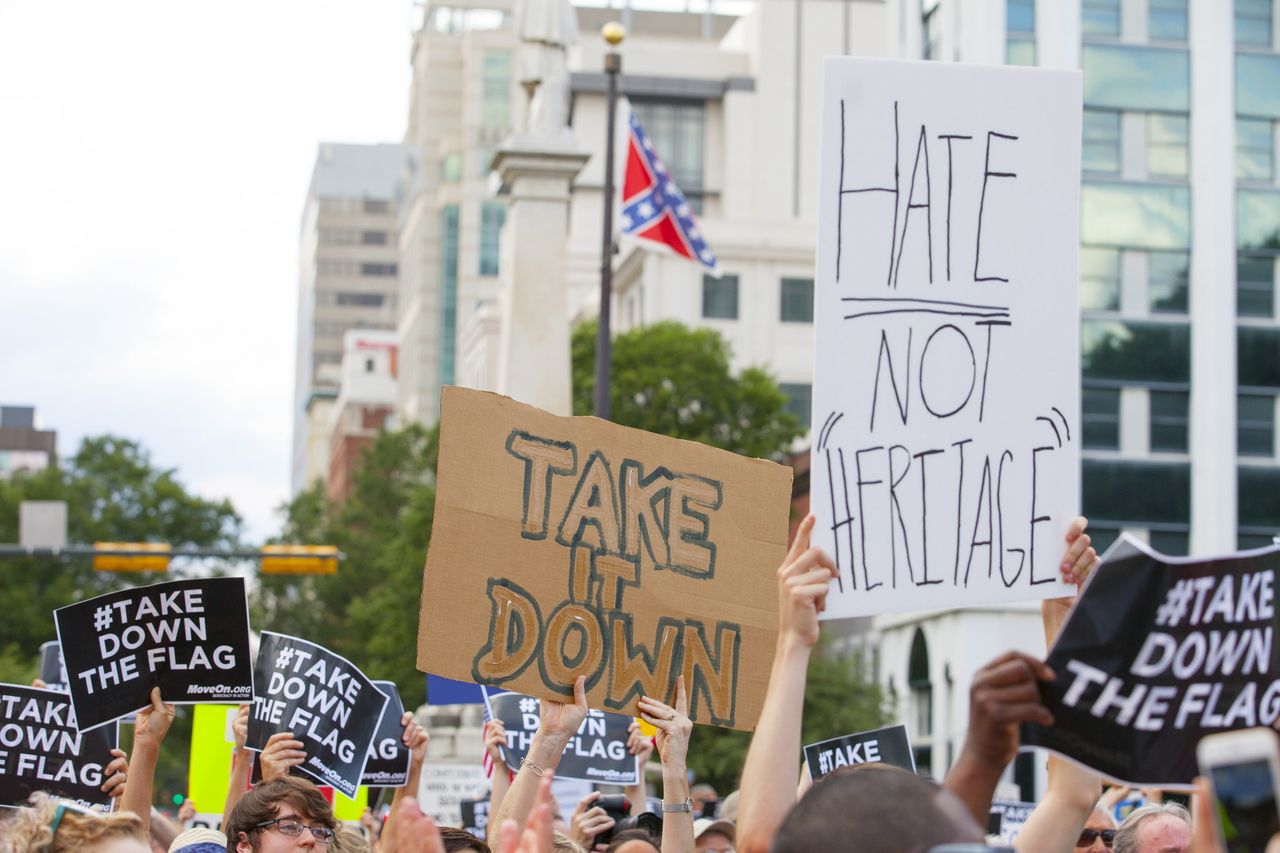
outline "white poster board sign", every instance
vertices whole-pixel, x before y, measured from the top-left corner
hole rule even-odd
[[[829,57],[826,61],[815,318],[816,332],[810,503],[818,519],[813,539],[839,563],[839,582],[824,615],[831,618],[1044,598],[1073,592],[1058,580],[1064,533],[1080,506],[1078,241],[1082,83],[1079,72]]]

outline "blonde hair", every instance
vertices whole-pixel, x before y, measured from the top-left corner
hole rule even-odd
[[[141,818],[130,812],[118,812],[103,814],[87,814],[70,809],[65,810],[55,832],[50,827],[61,801],[38,793],[32,797],[33,807],[17,809],[15,815],[0,825],[0,853],[67,853],[110,840],[126,838],[135,840],[147,848],[149,839],[142,829]]]
[[[579,844],[560,832],[553,832],[553,850],[557,853],[587,853],[587,851]]]

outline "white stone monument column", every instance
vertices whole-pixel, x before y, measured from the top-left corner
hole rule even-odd
[[[502,182],[500,193],[509,199],[503,232],[500,283],[501,332],[499,342],[498,392],[561,416],[572,413],[569,315],[567,289],[566,251],[571,184],[590,156],[572,147],[520,136],[497,152],[492,166]]]

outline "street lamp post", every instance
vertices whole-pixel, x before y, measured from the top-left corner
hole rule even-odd
[[[613,228],[614,182],[614,136],[617,101],[617,82],[621,67],[621,57],[616,49],[625,37],[625,29],[619,22],[609,22],[602,27],[602,36],[611,48],[605,53],[604,66],[607,78],[607,110],[604,176],[604,205],[600,300],[596,353],[595,398],[594,412],[597,417],[607,420],[611,418],[610,392],[611,382],[611,332],[612,264],[614,251]]]

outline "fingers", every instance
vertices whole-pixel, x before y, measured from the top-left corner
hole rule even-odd
[[[817,569],[825,567],[833,577],[837,570],[834,562],[824,549],[817,547],[809,547],[797,559],[783,566],[779,571],[779,577],[784,580]]]
[[[579,675],[574,684],[574,700],[575,704],[584,714],[588,711],[588,707],[585,689],[585,676]]]
[[[688,704],[684,678],[681,674],[677,679],[677,688],[675,710],[680,716],[687,716],[688,710]]]
[[[1010,651],[992,661],[980,670],[975,677],[974,682],[975,689],[979,684],[997,687],[1014,683],[1027,677],[1029,673],[1032,678],[1049,681],[1054,680],[1056,676],[1051,668],[1033,656],[1020,652]]]
[[[812,514],[808,514],[801,522],[797,529],[796,534],[782,566],[779,570],[780,575],[786,566],[796,561],[810,547],[811,533],[817,518]]]

